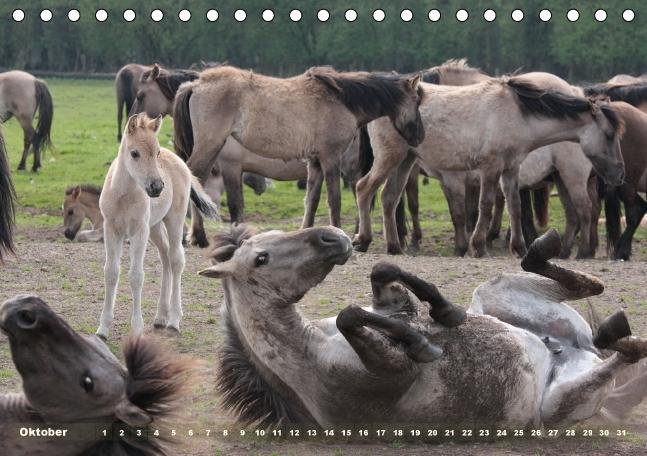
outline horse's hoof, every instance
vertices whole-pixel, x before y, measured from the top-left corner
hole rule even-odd
[[[401,255],[404,253],[400,245],[394,246],[396,245],[388,245],[387,248],[387,254],[392,255]]]
[[[498,231],[494,232],[489,232],[486,237],[486,242],[491,244],[492,242],[500,237],[500,232]]]
[[[209,246],[209,243],[204,233],[199,233],[201,234],[192,234],[191,237],[191,245],[196,246],[200,248],[205,248]]]
[[[406,350],[408,357],[414,361],[418,363],[428,363],[433,361],[441,357],[444,351],[439,347],[435,345],[430,343],[425,339],[416,344],[409,346]]]
[[[526,245],[522,243],[515,246],[511,246],[511,250],[513,254],[516,254],[519,258],[523,258],[526,255],[527,251],[525,246]]]
[[[570,257],[571,252],[570,249],[562,249],[559,254],[558,257],[560,259],[569,259]],[[579,254],[578,252],[578,257],[575,258],[577,259],[581,259],[579,258]]]
[[[362,252],[367,252],[368,249],[371,242],[370,240],[364,240],[359,237],[360,236],[355,236],[352,242],[353,247],[355,251]]]
[[[19,171],[24,171],[26,168],[25,164],[21,164],[23,163],[19,164],[19,165],[17,169]]]
[[[432,318],[438,323],[446,327],[454,327],[458,326],[462,324],[466,321],[467,317],[466,310],[456,305],[452,305],[447,308],[435,313],[432,308],[429,313]]]
[[[534,241],[533,242],[528,250],[521,263],[521,268],[532,273],[535,269],[535,268],[543,266],[547,261],[558,256],[562,249],[560,236],[555,229],[551,229]]]
[[[41,167],[33,167],[31,170],[32,173],[38,173],[40,168]]]
[[[605,319],[600,325],[597,334],[593,340],[594,346],[599,349],[605,349],[620,339],[631,335],[631,330],[626,316],[623,310],[621,309]]]
[[[164,323],[154,323],[153,326],[154,330],[158,331],[163,330],[165,329],[167,325]]]
[[[590,251],[584,251],[578,250],[578,252],[575,258],[576,260],[593,259],[595,256],[594,252]]]
[[[178,328],[168,325],[170,326],[166,326],[166,334],[171,337],[179,337],[180,335],[180,331]]]

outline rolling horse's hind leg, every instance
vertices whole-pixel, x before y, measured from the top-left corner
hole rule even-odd
[[[412,328],[404,321],[387,317],[366,311],[356,305],[350,305],[341,311],[337,317],[336,322],[337,327],[358,355],[368,370],[378,374],[382,373],[386,370],[392,372],[400,372],[410,369],[416,362],[423,363],[431,362],[442,355],[442,349],[431,344],[425,336]],[[392,341],[403,343],[404,351],[393,345]]]
[[[554,280],[559,283],[563,290],[566,299],[575,300],[600,294],[604,291],[604,286],[600,280],[595,277],[583,272],[570,270],[556,265],[547,261],[559,255],[561,248],[561,243],[559,235],[555,229],[551,229],[532,243],[521,263],[522,268],[526,271],[535,273]]]
[[[454,327],[463,323],[466,318],[466,311],[462,308],[453,304],[444,298],[438,290],[436,286],[400,269],[398,266],[387,263],[377,263],[373,268],[371,275],[372,290],[375,298],[379,299],[379,295],[385,284],[397,281],[413,292],[419,300],[429,303],[430,307],[429,314],[435,321],[447,327]]]

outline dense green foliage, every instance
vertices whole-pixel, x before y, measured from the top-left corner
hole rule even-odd
[[[371,69],[411,71],[435,65],[449,58],[467,57],[471,63],[491,73],[509,72],[519,68],[551,71],[572,80],[604,80],[617,73],[641,73],[645,71],[647,31],[644,21],[647,16],[647,2],[640,0],[526,0],[519,2],[500,0],[411,0],[406,2],[363,0],[222,0],[215,2],[200,0],[105,0],[99,3],[92,0],[35,0],[20,3],[26,14],[25,21],[14,23],[10,15],[17,4],[11,1],[0,1],[0,67],[72,72],[114,72],[126,62],[160,62],[171,67],[184,67],[201,60],[222,61],[268,73],[282,75],[298,73],[313,65],[330,64],[339,69]],[[131,24],[122,20],[123,9],[135,8],[138,17]],[[190,9],[194,17],[187,24],[177,19],[177,12],[184,8]],[[54,19],[44,24],[37,15],[44,6],[52,10]],[[99,6],[109,12],[108,22],[98,23],[93,14]],[[329,9],[332,18],[324,24],[317,20],[316,11],[321,8]],[[70,7],[79,8],[82,18],[74,24],[66,18]],[[356,8],[359,18],[351,24],[343,18],[346,8]],[[159,24],[150,20],[150,11],[159,7],[166,15]],[[462,24],[455,19],[455,11],[466,8],[470,14],[470,19]],[[526,17],[518,24],[510,19],[513,8],[522,8]],[[553,18],[547,23],[538,21],[538,11],[549,7]],[[233,11],[238,8],[246,9],[247,19],[240,24],[233,19]],[[296,24],[289,19],[289,10],[299,7],[304,18]],[[431,7],[440,10],[443,19],[433,23],[426,17]],[[400,19],[400,11],[405,7],[413,10],[413,20],[407,24]],[[608,11],[607,21],[599,23],[592,16],[598,7]],[[204,14],[210,7],[219,10],[219,20],[209,23]],[[379,24],[371,18],[375,8],[383,8],[387,18]],[[497,12],[497,20],[488,24],[483,18],[483,11],[489,8]],[[581,17],[573,24],[566,19],[566,10],[577,8]],[[636,11],[633,23],[623,21],[621,15],[626,7]],[[261,13],[267,7],[276,13],[271,23],[262,22]]]

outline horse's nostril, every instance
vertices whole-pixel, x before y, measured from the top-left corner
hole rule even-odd
[[[37,317],[32,311],[28,310],[21,310],[16,313],[16,323],[20,328],[25,329],[31,329],[35,327],[37,322]]]
[[[323,233],[320,235],[320,239],[323,244],[334,244],[339,243],[339,237],[329,233]]]

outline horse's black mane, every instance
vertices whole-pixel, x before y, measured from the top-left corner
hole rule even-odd
[[[620,85],[605,83],[590,85],[582,88],[587,96],[606,96],[612,101],[623,101],[635,106],[642,104],[647,102],[647,82],[645,83],[638,83],[634,84]]]
[[[329,67],[312,67],[305,73],[306,77],[314,79],[322,84],[344,104],[353,114],[371,114],[394,115],[407,96],[403,82],[403,76],[392,73],[366,73],[362,72],[352,73],[340,73]],[[422,98],[423,92],[419,86],[418,93]]]
[[[155,80],[164,96],[169,100],[174,100],[176,94],[181,84],[188,81],[192,81],[198,78],[200,73],[198,71],[181,69],[179,70],[166,70],[160,69],[159,75]],[[142,74],[141,79],[144,80],[148,78],[153,70],[148,70]]]
[[[111,456],[117,454],[144,456],[169,456],[177,454],[171,444],[170,433],[163,431],[169,419],[174,417],[191,386],[190,377],[194,369],[194,362],[188,358],[179,356],[168,349],[165,345],[155,338],[134,336],[127,339],[123,347],[123,351],[128,371],[127,384],[127,397],[132,403],[146,412],[153,420],[144,430],[144,435],[155,429],[160,429],[160,436],[145,438],[137,438],[135,433],[136,429],[132,429],[126,424],[120,421],[113,422],[113,429],[126,429],[125,436],[120,439],[100,442],[82,454],[91,456]]]
[[[76,186],[72,186],[68,187],[65,191],[65,196],[71,195],[74,190],[78,187],[80,187],[81,191],[84,192],[90,193],[95,195],[100,196],[102,191],[102,188],[98,186],[90,184],[81,184],[83,185]]]

